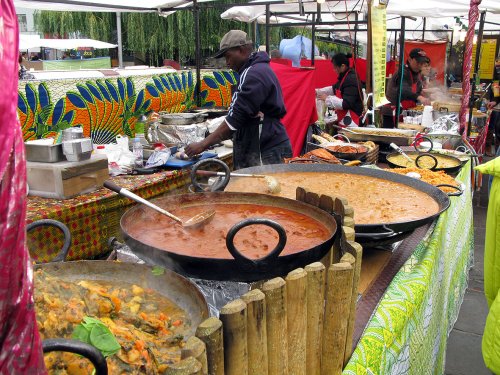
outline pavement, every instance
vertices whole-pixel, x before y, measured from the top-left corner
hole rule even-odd
[[[458,318],[449,336],[446,355],[445,375],[492,375],[491,371],[486,368],[483,359],[481,349],[482,336],[488,312],[488,308],[484,293],[484,250],[486,219],[488,200],[488,176],[484,176],[482,188],[474,194],[473,203],[474,232],[475,236],[474,264],[469,273],[469,282],[459,314]]]

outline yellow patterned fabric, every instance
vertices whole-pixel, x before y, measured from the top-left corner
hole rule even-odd
[[[471,174],[470,161],[462,170],[457,179],[465,185],[464,193],[459,197],[450,197],[451,205],[439,218],[426,237],[421,241],[405,264],[393,279],[374,312],[343,374],[347,375],[384,374],[444,374],[446,346],[448,335],[456,320],[467,284],[468,272],[471,265],[474,247],[472,213]]]

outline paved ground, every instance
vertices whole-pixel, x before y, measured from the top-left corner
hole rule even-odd
[[[485,228],[488,199],[487,192],[487,180],[486,177],[483,181],[483,187],[481,191],[475,193],[473,204],[474,214],[475,246],[474,265],[469,274],[469,283],[459,315],[458,319],[449,337],[446,358],[445,375],[489,375],[493,373],[487,369],[484,364],[481,351],[481,342],[488,309],[484,294],[484,282],[483,271]]]

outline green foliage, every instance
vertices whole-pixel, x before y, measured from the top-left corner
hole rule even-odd
[[[163,18],[156,13],[122,13],[123,50],[143,54],[154,64],[160,63],[164,59],[173,59],[183,64],[194,64],[195,49],[194,17],[192,11],[182,10]],[[35,13],[35,27],[39,32],[58,35],[64,37],[74,35],[81,37],[87,37],[107,42],[116,43],[116,13],[78,12],[63,12],[41,11]],[[224,8],[214,7],[203,7],[200,12],[200,29],[202,52],[202,58],[210,57],[214,52],[218,50],[221,37],[228,31],[232,29],[238,29],[245,30],[249,35],[253,35],[253,25],[240,22],[224,20],[219,17]],[[302,28],[281,28],[273,27],[271,31],[271,45],[277,49],[281,38],[290,38],[301,32]],[[265,44],[265,27],[260,26],[260,40],[258,44]],[[246,0],[218,0],[219,3],[246,3]]]

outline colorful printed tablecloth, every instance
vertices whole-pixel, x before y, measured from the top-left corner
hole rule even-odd
[[[52,219],[60,221],[67,225],[72,235],[72,244],[68,255],[68,260],[84,259],[91,259],[103,254],[108,248],[107,242],[109,237],[119,237],[119,221],[122,215],[134,202],[107,189],[102,188],[92,193],[82,195],[72,199],[62,200],[50,199],[28,196],[27,215],[27,223],[41,219]],[[145,199],[151,198],[184,186],[189,182],[189,173],[185,171],[168,171],[150,175],[134,176],[120,176],[109,178],[116,184],[132,191]],[[38,228],[28,234],[28,246],[33,259],[38,262],[46,262],[53,258],[62,247],[63,243],[62,233],[58,229],[46,228]]]
[[[465,186],[465,193],[459,197],[451,197],[451,207],[442,214],[427,237],[423,239],[390,284],[369,322],[348,364],[344,370],[343,375],[378,374],[444,374],[444,368],[446,347],[448,335],[455,323],[467,284],[469,267],[471,266],[474,246],[472,213],[471,170],[469,162],[457,177]]]

